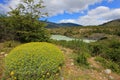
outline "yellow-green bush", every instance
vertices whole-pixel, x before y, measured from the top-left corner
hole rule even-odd
[[[40,80],[51,77],[52,76],[55,74],[59,73],[59,69],[62,65],[64,61],[64,57],[61,51],[54,45],[49,43],[43,42],[32,42],[30,43],[24,44],[19,46],[15,48],[9,53],[5,59],[5,63],[6,71],[5,73],[7,77],[12,78],[12,79],[15,78],[19,80]]]

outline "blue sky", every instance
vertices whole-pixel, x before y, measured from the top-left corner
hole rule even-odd
[[[56,15],[58,16],[53,16],[49,18],[48,17],[48,21],[57,22],[61,22],[59,21],[64,22],[73,22],[73,21],[69,21],[71,20],[75,20],[79,18],[79,17],[86,16],[89,11],[92,10],[93,10],[101,6],[107,7],[112,10],[120,8],[120,0],[113,0],[109,2],[110,1],[104,0],[103,1],[92,5],[88,5],[90,6],[86,9],[82,11],[76,13],[76,12],[71,14],[67,13],[61,14]],[[99,22],[94,25],[105,23],[103,22],[105,22],[109,21],[114,19],[114,18],[109,20],[104,20],[104,17],[103,19],[104,21]],[[115,19],[120,18],[120,14],[119,16],[118,14],[119,17],[115,18]],[[75,21],[74,21],[75,22],[79,24],[79,22]],[[113,16],[115,15],[110,15]],[[89,25],[92,23],[88,24]]]
[[[47,21],[58,22],[63,19],[76,19],[81,16],[83,16],[87,14],[88,10],[84,10],[84,13],[80,12],[69,14],[70,13],[58,14],[57,16],[53,16],[47,19],[49,20]],[[107,2],[106,0],[103,0],[103,2],[94,4],[95,5],[90,5],[88,9],[91,10],[96,8],[100,6],[105,6],[111,8],[109,9],[113,9],[120,8],[120,0],[115,0],[111,2]]]
[[[58,0],[60,1],[56,0],[42,0],[44,1],[44,5],[46,6],[44,10],[42,11],[48,12],[49,16],[49,17],[46,18],[47,20],[51,22],[62,23],[66,23],[68,22],[75,23],[83,25],[97,25],[102,24],[109,21],[116,19],[120,19],[120,0]],[[0,11],[3,12],[8,12],[10,10],[9,7],[9,6],[13,6],[11,7],[15,8],[17,4],[18,5],[20,0],[0,0]]]

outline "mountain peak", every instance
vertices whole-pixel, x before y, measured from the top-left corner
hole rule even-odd
[[[46,22],[47,26],[45,27],[49,28],[53,28],[64,27],[76,27],[83,26],[78,24],[72,23],[56,23],[50,22]]]

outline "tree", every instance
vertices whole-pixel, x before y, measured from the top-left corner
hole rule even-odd
[[[9,13],[12,23],[12,25],[10,26],[14,27],[15,38],[13,39],[20,40],[22,42],[40,41],[48,41],[49,39],[49,34],[45,28],[44,29],[45,25],[44,23],[39,21],[39,18],[44,17],[42,16],[47,15],[46,13],[42,13],[41,11],[44,7],[43,5],[42,7],[43,1],[39,0],[36,3],[35,0],[21,0],[21,1],[17,8],[13,9],[11,7],[12,12],[11,10]]]
[[[4,21],[5,15],[4,17],[1,13],[0,16],[0,41],[4,40],[3,39],[3,35],[5,35],[4,32],[5,34],[4,25]]]
[[[7,17],[7,15],[1,14],[0,17],[0,41],[10,40],[14,39],[14,30],[13,32],[14,29],[10,26],[11,22],[11,21],[10,17]]]

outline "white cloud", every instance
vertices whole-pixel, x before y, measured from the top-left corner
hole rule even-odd
[[[108,2],[113,2],[115,0],[108,0]]]
[[[66,12],[70,13],[79,12],[88,8],[90,6],[88,5],[93,5],[94,4],[103,1],[101,0],[42,0],[44,1],[44,5],[47,7],[43,10],[47,12],[48,12],[50,16],[53,16],[59,14],[64,14],[62,13]],[[1,3],[0,4],[0,8],[1,10],[0,11],[5,11],[6,12],[10,10],[9,7],[10,6],[14,8],[19,4],[20,0],[8,0],[5,4]],[[37,1],[39,0],[35,0]]]
[[[78,12],[82,11],[88,8],[89,6],[102,1],[103,0],[58,0],[60,1],[56,0],[44,0],[46,7],[46,9],[45,9],[49,14],[51,16],[59,14],[63,14],[65,12],[71,13]]]
[[[65,19],[67,20],[62,20],[58,23],[77,23],[76,20],[72,19]]]
[[[87,13],[89,14],[87,15],[99,15],[103,13],[109,12],[109,8],[104,6],[100,6],[95,9],[93,9]]]
[[[120,18],[120,8],[116,9],[111,9],[107,7],[103,6],[99,6],[101,7],[98,7],[92,10],[88,11],[87,15],[79,17],[78,19],[67,19],[59,21],[61,22],[69,22],[69,20],[75,22],[73,23],[77,23],[83,25],[96,25],[103,24],[105,22],[116,19]]]
[[[6,12],[10,11],[10,7],[15,8],[16,8],[16,7],[20,2],[20,0],[5,0],[4,2],[6,3],[0,3],[0,12]]]
[[[76,13],[74,12],[80,13],[84,13],[84,10],[89,9],[90,4],[91,5],[95,5],[93,4],[99,3],[103,1],[110,2],[115,1],[113,0],[42,0],[44,1],[44,5],[47,7],[42,11],[44,12],[48,12],[48,13],[50,17],[53,16],[60,14],[63,14],[64,12],[71,13]],[[61,22],[70,22],[77,23],[83,25],[96,25],[101,24],[107,21],[115,19],[120,18],[120,8],[116,9],[111,9],[107,7],[104,6],[100,6],[95,9],[88,11],[87,15],[79,17],[78,19],[67,19],[59,21]],[[2,11],[6,12],[10,11],[9,7],[12,6],[10,7],[15,8],[20,2],[20,0],[8,0],[4,3],[0,3],[0,12],[4,12]],[[37,1],[39,0],[35,0]]]

